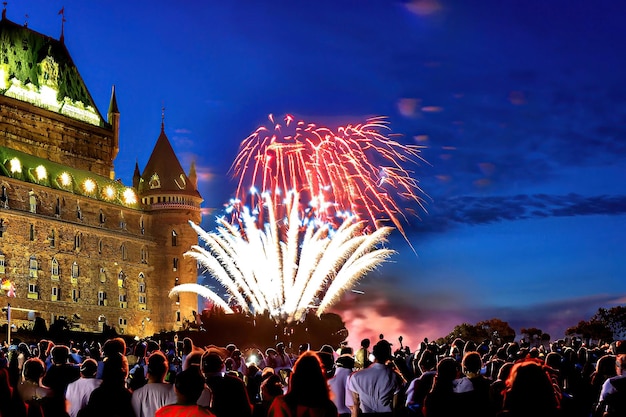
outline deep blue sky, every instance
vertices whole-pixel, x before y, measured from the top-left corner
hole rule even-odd
[[[560,338],[565,328],[589,317],[599,308],[626,303],[626,46],[625,5],[615,1],[436,1],[274,1],[258,2],[25,0],[8,2],[7,18],[58,39],[62,19],[57,12],[65,6],[65,42],[102,114],[107,112],[111,86],[115,84],[121,116],[121,150],[116,162],[117,175],[130,185],[135,160],[143,169],[160,131],[161,107],[165,105],[165,129],[185,168],[195,159],[202,179],[200,186],[207,207],[219,210],[235,190],[227,172],[242,139],[267,121],[267,114],[293,114],[299,119],[323,125],[349,121],[359,122],[372,115],[388,115],[393,132],[401,134],[400,142],[425,144],[423,155],[430,164],[412,167],[428,197],[428,211],[407,225],[416,256],[397,232],[389,245],[398,252],[391,262],[358,285],[366,294],[349,296],[339,305],[353,335],[375,337],[382,330],[389,339],[403,334],[408,345],[447,334],[455,324],[499,317],[516,328],[534,326]],[[205,216],[204,228],[213,228],[212,216]]]

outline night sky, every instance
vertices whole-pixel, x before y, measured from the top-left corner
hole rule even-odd
[[[427,211],[409,219],[406,229],[415,254],[397,231],[388,245],[399,253],[356,287],[365,294],[349,294],[336,308],[348,325],[352,342],[383,333],[391,340],[401,335],[409,346],[447,334],[457,323],[474,323],[496,317],[509,322],[518,333],[521,327],[537,327],[555,337],[562,337],[564,329],[592,316],[598,308],[626,304],[626,46],[625,5],[617,1],[377,1],[320,0],[316,1],[140,1],[8,1],[7,18],[58,39],[61,31],[60,8],[65,7],[65,43],[102,114],[107,112],[112,84],[116,89],[121,118],[120,153],[115,163],[117,176],[130,185],[136,160],[142,170],[160,133],[161,107],[165,107],[165,130],[185,169],[196,161],[206,213],[202,227],[209,229],[236,188],[228,173],[241,141],[274,114],[323,125],[363,122],[369,116],[387,116],[400,142],[423,145],[425,162],[411,167],[427,196]]]

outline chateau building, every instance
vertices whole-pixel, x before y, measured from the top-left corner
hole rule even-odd
[[[178,330],[186,319],[193,321],[193,311],[197,309],[197,296],[183,293],[175,300],[167,296],[173,285],[197,281],[197,262],[182,255],[198,240],[188,221],[200,223],[202,199],[197,189],[197,177],[192,163],[188,175],[182,168],[166,135],[163,122],[153,151],[142,173],[136,164],[132,185],[126,185],[115,179],[114,164],[119,148],[120,115],[113,87],[106,119],[99,112],[64,43],[63,35],[57,40],[10,21],[4,9],[0,23],[0,275],[4,291],[0,291],[0,304],[12,306],[12,323],[18,327],[32,325],[35,316],[42,317],[48,326],[62,316],[84,331],[101,331],[104,325],[114,326],[118,332],[142,336],[163,330]],[[8,290],[12,283],[16,297]]]

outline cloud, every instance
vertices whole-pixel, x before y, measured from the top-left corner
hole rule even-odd
[[[533,218],[562,217],[598,215],[626,215],[626,195],[607,195],[587,196],[571,193],[566,195],[534,194],[530,195],[523,194],[510,196],[494,196],[482,197],[470,196],[452,197],[434,202],[429,208],[429,214],[421,216],[422,220],[411,225],[408,229],[418,232],[429,232],[433,233],[444,232],[460,224],[481,225],[506,221],[525,220]]]
[[[552,339],[562,338],[567,328],[576,325],[579,321],[590,319],[600,307],[607,308],[622,304],[626,294],[604,294],[582,297],[562,299],[543,303],[530,303],[521,307],[482,306],[476,307],[463,301],[463,296],[455,290],[435,294],[391,293],[386,290],[399,285],[382,286],[371,282],[365,285],[369,297],[359,297],[352,294],[346,295],[334,308],[344,321],[349,332],[349,342],[351,346],[359,347],[359,341],[366,337],[375,340],[381,333],[396,346],[398,336],[403,336],[404,344],[414,349],[425,337],[431,340],[445,336],[452,331],[455,326],[464,323],[475,324],[483,320],[498,318],[508,323],[515,331],[519,340],[521,328],[536,327],[551,335]]]

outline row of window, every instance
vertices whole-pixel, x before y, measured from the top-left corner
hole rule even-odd
[[[32,255],[29,259],[29,278],[38,278],[39,263],[36,256]],[[59,263],[56,258],[53,258],[51,262],[51,278],[57,280],[61,277]],[[80,269],[78,264],[75,260],[71,266],[71,278],[78,278],[80,275]],[[6,264],[5,255],[0,253],[0,274],[5,274],[6,268]],[[122,287],[126,276],[124,272],[120,271],[118,274],[118,286]],[[100,282],[102,283],[106,282],[106,271],[104,268],[100,268],[99,274]],[[179,262],[178,263],[178,258],[173,258],[173,266],[172,264],[173,271],[177,271]],[[138,277],[141,282],[145,277],[143,273],[140,273]]]
[[[147,297],[145,291],[145,284],[141,283],[140,282],[138,299],[137,299],[140,309],[145,310],[146,308]],[[39,288],[36,282],[30,282],[28,288],[28,293],[27,298],[32,299],[40,299],[39,292]],[[108,301],[107,292],[103,290],[100,290],[97,295],[96,305],[101,306],[109,306]],[[53,286],[51,289],[51,301],[62,301],[61,296],[61,289],[57,286]],[[119,308],[128,308],[127,294],[124,292],[120,292],[118,296]],[[81,299],[80,290],[76,288],[71,288],[71,302],[77,302]]]
[[[36,194],[33,191],[29,191],[29,212],[33,213],[37,213],[38,203]],[[0,201],[5,209],[9,209],[9,200],[6,186],[1,186]],[[61,216],[62,206],[60,198],[57,198],[54,208],[54,214],[57,218]],[[126,222],[124,216],[124,212],[120,211],[119,225],[120,229],[126,230]],[[98,221],[101,226],[105,224],[107,219],[102,209],[99,210]],[[76,219],[83,222],[83,214],[80,205],[76,204]],[[142,236],[145,232],[145,228],[143,216],[141,216],[139,220],[139,226]]]

